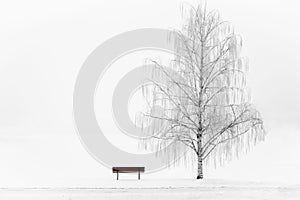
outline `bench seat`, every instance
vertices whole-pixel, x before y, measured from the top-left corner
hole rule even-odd
[[[138,174],[138,180],[140,180],[140,174],[141,172],[145,172],[145,167],[112,167],[112,171],[113,173],[117,173],[117,180],[119,180],[119,173],[133,173],[137,172]]]

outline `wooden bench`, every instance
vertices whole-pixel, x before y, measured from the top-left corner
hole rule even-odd
[[[119,178],[119,173],[131,173],[138,172],[138,180],[140,180],[140,173],[145,171],[145,167],[112,167],[112,171],[113,173],[117,173],[117,181]]]

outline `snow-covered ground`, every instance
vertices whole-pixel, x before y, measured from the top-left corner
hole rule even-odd
[[[96,188],[13,188],[1,188],[0,193],[0,199],[11,200],[38,200],[42,199],[49,200],[77,200],[122,199],[136,199],[140,200],[147,199],[153,199],[157,200],[164,199],[212,199],[216,200],[220,199],[224,200],[228,199],[232,200],[236,199],[243,200],[253,199],[288,200],[295,200],[300,199],[300,185],[273,183],[251,182],[217,180],[200,180],[202,181],[184,179],[180,180],[142,180],[127,179],[118,181],[104,182]]]

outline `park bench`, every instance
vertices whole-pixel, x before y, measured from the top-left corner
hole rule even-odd
[[[112,171],[113,173],[117,173],[117,181],[119,178],[119,173],[133,173],[137,172],[138,174],[138,180],[140,180],[140,173],[145,171],[145,167],[112,167]]]

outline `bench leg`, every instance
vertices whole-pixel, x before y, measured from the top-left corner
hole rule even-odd
[[[140,180],[140,170],[138,173],[138,180]]]
[[[117,172],[117,180],[119,180],[119,172]]]

